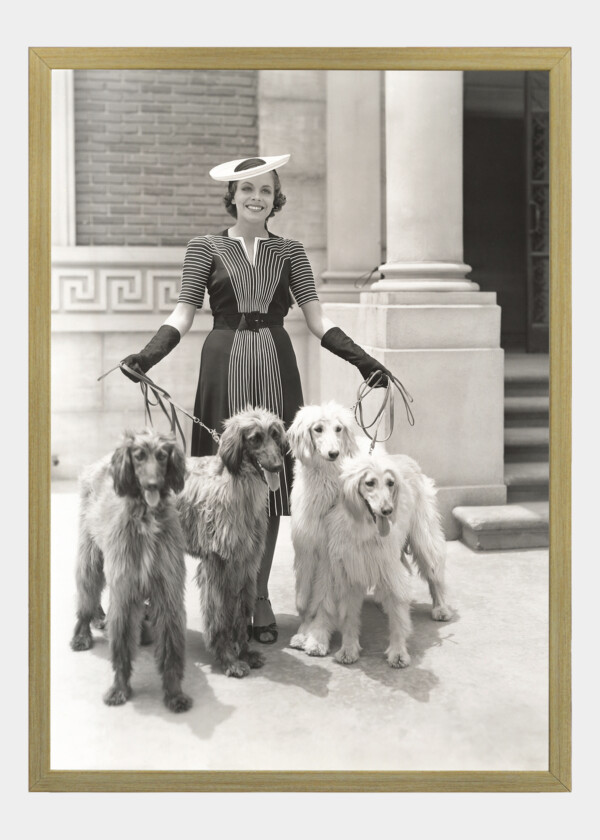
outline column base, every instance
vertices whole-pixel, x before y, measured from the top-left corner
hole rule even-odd
[[[380,275],[377,268],[361,270],[326,270],[319,276],[320,284],[318,290],[319,297],[322,301],[358,303],[360,294],[372,288],[373,278],[379,279]]]
[[[375,282],[369,289],[375,292],[404,291],[478,291],[480,286],[464,277],[472,270],[470,265],[462,263],[435,261],[422,261],[420,262],[389,262],[378,267],[383,279]]]

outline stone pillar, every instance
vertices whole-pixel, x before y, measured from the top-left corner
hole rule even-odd
[[[463,263],[463,171],[462,167],[463,151],[463,73],[450,71],[390,71],[385,74],[387,191],[386,202],[387,259],[380,269],[384,279],[372,287],[381,291],[395,289],[410,290],[478,290],[477,284],[463,278],[472,269]]]
[[[495,293],[483,293],[465,275],[472,269],[463,262],[462,219],[462,73],[456,72],[386,71],[386,197],[387,259],[380,269],[383,277],[360,296],[360,304],[330,304],[325,307],[330,318],[397,375],[414,398],[415,427],[408,426],[400,397],[396,391],[395,427],[386,449],[411,455],[436,482],[447,538],[456,538],[460,532],[451,512],[458,505],[503,504],[506,500],[503,469],[503,352],[500,348],[500,313]],[[321,399],[334,398],[353,405],[361,376],[328,353],[322,357]],[[376,391],[372,393],[370,409],[381,401]]]
[[[319,294],[321,301],[358,302],[360,293],[373,269],[380,265],[382,254],[382,73],[378,71],[328,71],[327,76],[327,270],[322,273]]]
[[[76,242],[75,201],[74,115],[73,92],[73,70],[52,70],[52,87],[51,166],[51,238],[53,246],[74,246]]]

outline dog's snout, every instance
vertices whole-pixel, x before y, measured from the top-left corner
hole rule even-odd
[[[391,506],[383,506],[381,510],[382,515],[387,516],[389,516],[393,511],[393,507]]]
[[[339,450],[331,450],[328,452],[328,456],[330,460],[334,460],[338,458],[339,454]]]

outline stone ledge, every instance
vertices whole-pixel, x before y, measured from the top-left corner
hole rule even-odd
[[[547,502],[533,502],[526,504],[518,504],[479,506],[463,506],[455,507],[452,512],[455,519],[462,529],[461,540],[474,550],[484,550],[544,547],[549,546],[549,507]]]

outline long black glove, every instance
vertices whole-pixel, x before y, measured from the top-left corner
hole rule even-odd
[[[132,369],[139,373],[144,374],[175,348],[180,341],[181,336],[178,330],[170,325],[163,324],[144,348],[138,353],[127,356],[122,362]],[[123,374],[136,383],[138,380],[126,371],[121,369]]]
[[[331,327],[323,336],[321,340],[321,346],[357,367],[364,379],[367,380],[371,373],[378,371],[382,374],[374,387],[386,387],[389,378],[394,376],[384,365],[368,354],[338,327]]]

